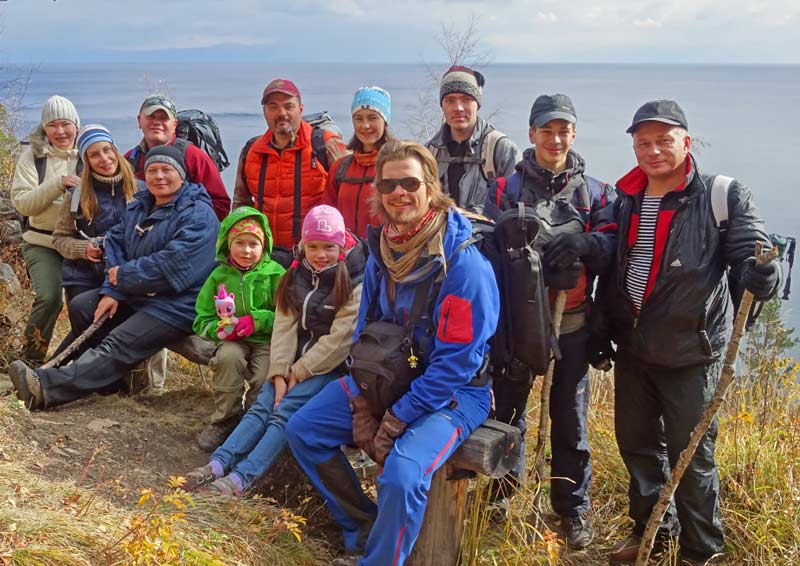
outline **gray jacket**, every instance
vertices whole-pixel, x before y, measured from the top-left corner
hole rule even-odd
[[[488,179],[484,172],[484,167],[481,163],[481,148],[487,134],[496,129],[479,116],[469,143],[469,150],[464,159],[465,172],[459,183],[460,195],[458,206],[469,211],[481,213],[488,190],[495,178]],[[508,176],[514,173],[516,163],[521,160],[521,152],[514,142],[506,136],[502,136],[495,144],[493,159],[495,177]],[[448,184],[447,173],[449,164],[456,158],[451,157],[447,148],[447,142],[450,138],[450,127],[445,123],[436,135],[428,142],[427,146],[437,160],[439,168],[439,175],[443,190],[448,192]]]

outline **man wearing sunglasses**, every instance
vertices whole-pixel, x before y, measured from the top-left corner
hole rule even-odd
[[[485,213],[494,219],[504,210],[516,209],[519,201],[530,207],[553,202],[560,203],[560,217],[549,230],[554,239],[544,245],[544,278],[549,288],[568,291],[559,341],[562,358],[556,362],[551,391],[550,415],[552,422],[551,504],[560,517],[566,542],[570,548],[583,548],[591,542],[593,533],[589,515],[590,503],[588,492],[592,473],[588,438],[587,419],[589,393],[588,354],[589,331],[587,322],[594,276],[603,272],[609,266],[615,240],[610,204],[614,199],[613,188],[586,175],[584,159],[571,148],[576,138],[576,110],[570,98],[564,94],[540,95],[533,104],[529,120],[529,138],[534,147],[525,150],[513,176],[498,179],[487,198]],[[525,435],[525,406],[535,377],[527,366],[515,361],[504,375],[494,380],[497,419],[518,426]],[[493,498],[501,515],[523,469],[496,483]]]
[[[417,143],[394,140],[381,147],[376,166],[377,207],[387,222],[381,227],[370,227],[368,237],[370,252],[363,284],[363,298],[354,340],[368,327],[400,326],[403,333],[410,332],[413,350],[408,362],[403,358],[396,371],[413,362],[422,369],[408,390],[387,409],[378,407],[382,420],[374,419],[375,408],[350,374],[330,384],[289,420],[286,431],[289,443],[297,459],[343,529],[347,556],[333,561],[335,566],[364,566],[403,565],[410,554],[421,527],[432,476],[465,439],[488,417],[491,402],[489,381],[482,370],[488,351],[487,340],[494,334],[499,314],[499,294],[490,263],[471,242],[472,224],[454,208],[454,202],[441,191],[435,160],[428,150]],[[366,497],[339,445],[355,442],[384,468],[378,482],[378,506]],[[428,305],[423,316],[417,316],[421,304]]]
[[[464,66],[453,66],[443,75],[440,86],[440,104],[445,122],[439,131],[427,144],[438,163],[439,176],[443,189],[461,208],[475,212],[481,212],[488,188],[496,177],[511,175],[521,155],[516,144],[479,116],[485,79],[481,73]]]
[[[177,113],[174,103],[170,98],[162,95],[153,95],[146,98],[141,105],[137,118],[138,125],[143,134],[143,139],[137,146],[127,152],[125,156],[131,164],[138,179],[144,180],[144,162],[146,153],[154,147],[162,145],[171,145],[181,150],[185,157],[187,181],[203,185],[211,198],[216,217],[221,221],[230,211],[231,202],[215,163],[202,149],[187,141],[176,137]]]

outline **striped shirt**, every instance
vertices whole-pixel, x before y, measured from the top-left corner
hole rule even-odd
[[[636,241],[629,253],[629,263],[625,281],[626,292],[635,305],[637,312],[641,309],[647,287],[653,260],[656,227],[662,196],[645,196],[642,203]]]

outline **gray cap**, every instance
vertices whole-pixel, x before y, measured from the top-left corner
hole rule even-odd
[[[575,108],[571,100],[567,95],[561,94],[554,94],[550,95],[540,95],[534,102],[531,111],[529,121],[529,125],[538,128],[543,126],[548,122],[555,119],[562,119],[574,124],[576,123],[577,119]]]
[[[685,115],[681,107],[676,101],[670,100],[656,100],[647,102],[636,111],[631,124],[625,131],[632,135],[640,123],[648,121],[655,121],[663,123],[682,127],[688,131],[688,123]]]

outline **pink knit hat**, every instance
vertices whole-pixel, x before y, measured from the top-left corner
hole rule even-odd
[[[326,205],[318,205],[311,209],[303,221],[301,242],[318,241],[330,242],[338,245],[343,248],[345,245],[345,227],[344,220],[340,212],[336,208]]]

